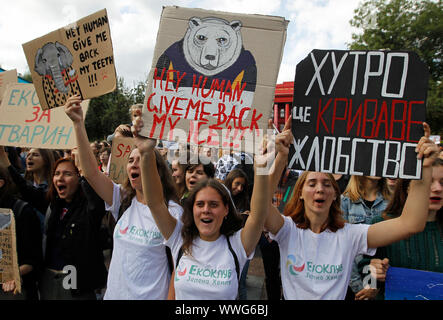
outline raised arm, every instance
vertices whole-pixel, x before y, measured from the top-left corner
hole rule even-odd
[[[292,117],[289,117],[282,132],[277,135],[276,140],[276,150],[277,154],[271,170],[271,174],[269,176],[269,188],[268,192],[270,193],[271,200],[266,204],[269,211],[264,226],[266,230],[274,234],[278,232],[283,225],[284,219],[278,210],[272,203],[272,197],[278,186],[279,181],[288,163],[289,147],[293,141],[293,137],[291,129]]]
[[[429,204],[430,189],[432,178],[432,165],[436,158],[438,153],[438,147],[429,139],[430,133],[430,127],[424,122],[424,128],[425,134],[420,140],[417,146],[418,157],[423,159],[422,179],[411,181],[406,202],[401,215],[397,218],[376,223],[370,226],[368,232],[367,240],[369,248],[375,248],[385,246],[397,241],[407,238],[416,233],[423,231],[427,221]]]
[[[154,152],[156,141],[157,140],[140,137],[138,134],[143,124],[139,115],[135,121],[133,134],[136,136],[136,144],[141,156],[140,164],[142,184],[144,198],[160,231],[165,239],[168,240],[175,228],[177,222],[175,218],[171,215],[165,202],[161,180],[157,169],[156,158]]]
[[[243,245],[247,254],[251,254],[257,244],[262,232],[269,213],[273,193],[269,191],[272,187],[272,170],[275,174],[276,169],[281,167],[280,163],[276,163],[277,159],[276,160],[271,167],[271,172],[263,172],[266,166],[266,164],[270,162],[276,153],[281,162],[285,163],[285,153],[286,155],[286,160],[292,136],[289,128],[276,136],[275,143],[275,149],[268,147],[265,156],[257,156],[254,162],[254,167],[255,171],[253,191],[251,201],[251,212],[247,220],[241,236]],[[283,169],[285,165],[283,164]]]
[[[269,177],[270,181],[270,187],[269,191],[272,197],[274,193],[277,188],[282,175],[288,163],[289,146],[286,148],[279,148],[276,154],[276,158],[271,168]],[[293,139],[292,130],[291,132],[292,122],[292,115],[287,120],[284,127],[282,132],[278,134],[276,140],[279,136],[281,141],[282,139],[286,144],[291,144]],[[277,140],[276,142],[275,142],[277,147]]]
[[[77,94],[76,96],[69,97],[64,107],[67,115],[73,121],[73,125],[78,147],[77,155],[79,159],[83,175],[87,180],[90,185],[95,191],[107,204],[112,205],[113,199],[113,184],[111,179],[101,172],[98,168],[97,163],[90,146],[84,122],[83,111],[80,104],[82,100]]]

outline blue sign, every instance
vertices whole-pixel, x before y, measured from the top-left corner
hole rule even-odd
[[[410,269],[391,267],[387,271],[385,287],[385,300],[443,300],[443,273],[432,272]]]

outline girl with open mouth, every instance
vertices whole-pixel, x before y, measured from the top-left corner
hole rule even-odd
[[[26,166],[25,179],[29,180],[36,187],[44,185],[49,186],[51,182],[51,175],[55,160],[53,151],[51,150],[35,148],[31,148],[27,155],[26,160]]]
[[[88,182],[82,178],[73,158],[61,158],[55,162],[52,178],[52,184],[48,191],[48,198],[50,202],[49,208],[46,212],[46,225],[45,268],[40,285],[41,300],[96,300],[95,290],[100,289],[105,285],[106,271],[102,250],[99,239],[99,232],[102,219],[105,213],[104,202],[92,189]],[[67,266],[75,267],[77,275],[77,283],[72,287],[66,287],[62,275]]]
[[[95,290],[103,288],[106,277],[106,270],[103,260],[103,255],[98,236],[102,218],[105,213],[104,203],[90,187],[86,181],[81,178],[77,167],[71,158],[60,158],[53,165],[52,173],[50,175],[48,191],[28,183],[21,177],[14,176],[15,172],[8,167],[10,173],[26,201],[40,212],[45,213],[44,220],[43,246],[44,252],[43,271],[40,270],[39,290],[40,300],[77,300],[96,299]],[[43,166],[48,165],[41,155],[47,153],[36,149],[31,149],[28,158],[28,166],[33,173]],[[66,266],[75,268],[76,276],[76,281],[67,287],[64,284],[65,271]],[[4,152],[0,149],[0,164],[5,162]],[[44,151],[52,153],[49,149]]]
[[[267,191],[268,175],[257,175],[254,181],[262,181],[258,188],[254,186],[252,197],[255,201],[244,227],[241,227],[242,221],[234,205],[227,188],[215,179],[207,179],[199,182],[194,186],[185,203],[185,207],[182,219],[178,219],[170,214],[164,200],[164,194],[160,192],[161,178],[157,172],[155,157],[155,140],[138,137],[137,141],[141,154],[141,172],[145,198],[157,224],[166,241],[166,245],[171,248],[173,258],[176,269],[174,280],[174,284],[176,299],[191,300],[204,300],[208,299],[225,300],[234,300],[237,296],[240,273],[247,260],[251,259],[261,234],[268,209],[267,204],[271,202],[272,197]],[[284,143],[289,144],[289,135],[284,134],[277,138],[277,147]],[[264,166],[264,162],[260,157],[260,161],[256,161],[256,166]],[[270,154],[264,154],[264,158],[270,157]],[[142,122],[137,129],[141,130]]]
[[[68,99],[64,110],[73,122],[78,145],[78,154],[83,174],[92,187],[105,202],[106,210],[111,212],[117,223],[114,230],[112,256],[104,299],[127,300],[163,300],[167,298],[169,282],[173,266],[168,265],[168,252],[163,242],[164,240],[155,222],[144,196],[147,189],[142,185],[141,169],[140,167],[141,155],[138,148],[132,149],[126,169],[128,178],[122,186],[117,184],[97,168],[95,157],[90,147],[83,118],[83,112],[80,105],[81,100],[79,96],[73,96]],[[173,179],[170,170],[157,150],[154,159],[157,175],[161,176],[161,181],[154,192],[163,192],[165,206],[172,216],[179,218],[183,210],[179,204]]]
[[[37,213],[42,221],[44,220],[44,215],[49,203],[45,199],[49,188],[52,184],[52,176],[55,160],[55,154],[53,150],[35,148],[31,148],[28,153],[26,159],[26,169],[23,177],[14,167],[4,153],[4,147],[0,146],[0,156],[5,164],[13,181],[18,188],[22,199],[32,204],[32,206],[39,212]]]
[[[317,172],[304,172],[298,179],[291,199],[285,208],[283,217],[276,208],[268,202],[269,214],[264,227],[270,232],[270,237],[278,242],[280,250],[280,259],[283,293],[286,300],[294,299],[309,300],[313,299],[340,300],[345,299],[354,259],[359,253],[374,256],[376,247],[382,247],[406,238],[423,230],[427,221],[432,177],[432,165],[437,156],[438,148],[430,138],[430,127],[423,123],[425,134],[418,143],[416,150],[423,164],[422,179],[411,181],[409,194],[401,214],[399,217],[370,225],[366,224],[346,224],[340,208],[340,190],[332,174]],[[276,156],[275,169],[271,176],[271,188],[267,191],[272,194],[276,188],[280,177],[287,163],[288,149],[283,152],[284,157]],[[290,118],[285,128],[291,133]],[[252,199],[251,206],[255,204],[256,199]],[[254,187],[261,183],[261,181],[256,181]]]
[[[426,225],[423,231],[408,238],[379,249],[373,259],[366,257],[365,261],[361,263],[362,265],[369,264],[375,268],[376,274],[377,284],[382,284],[380,288],[367,290],[373,290],[379,300],[384,298],[384,284],[386,277],[386,272],[390,266],[404,268],[435,272],[443,273],[443,167],[443,160],[439,158],[433,163],[432,170],[432,182],[430,188]],[[374,218],[372,223],[375,223],[395,218],[400,215],[405,204],[406,197],[409,191],[410,180],[399,180],[396,187],[392,200],[381,217]]]
[[[190,193],[199,182],[210,178],[214,178],[215,172],[215,167],[209,159],[204,156],[196,154],[188,153],[187,156],[189,160],[188,164],[185,165],[184,170],[185,174],[184,179],[186,190],[181,199],[181,203],[183,206]]]

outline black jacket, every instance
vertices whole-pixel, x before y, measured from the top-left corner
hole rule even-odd
[[[16,238],[18,261],[19,266],[26,264],[31,265],[34,269],[29,273],[21,277],[23,281],[22,285],[26,293],[26,299],[38,299],[37,292],[37,281],[41,272],[43,263],[42,244],[42,238],[40,222],[34,209],[27,203],[20,212],[14,212],[16,223]],[[11,196],[0,201],[0,207],[5,208],[13,209],[17,199]]]
[[[47,191],[47,186],[37,187],[33,186],[31,182],[27,180],[11,165],[7,168],[12,179],[18,188],[21,194],[21,198],[30,204],[41,213],[45,214],[47,208],[49,203],[46,197]]]
[[[80,181],[80,186],[69,208],[69,213],[61,221],[60,218],[62,210],[66,205],[65,201],[57,197],[50,205],[51,212],[49,217],[47,217],[46,238],[46,264],[48,260],[51,251],[57,244],[54,242],[58,241],[56,235],[57,225],[61,224],[62,230],[60,242],[62,258],[66,265],[71,265],[75,267],[77,272],[77,290],[84,291],[88,291],[104,287],[107,277],[107,273],[104,261],[103,253],[100,242],[99,232],[102,219],[105,213],[105,207],[104,202],[89,185],[83,177]]]

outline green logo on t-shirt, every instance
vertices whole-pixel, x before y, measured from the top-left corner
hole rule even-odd
[[[309,260],[307,263],[306,277],[312,280],[337,280],[343,276],[343,265],[341,264],[337,265],[333,264],[315,264]]]
[[[206,267],[200,267],[196,265],[191,265],[186,280],[188,282],[198,283],[213,286],[220,286],[231,285],[231,281],[232,269],[221,269]],[[180,267],[178,267],[175,276],[175,281],[178,281],[183,278],[186,274],[187,268],[182,271]]]

